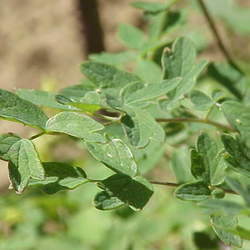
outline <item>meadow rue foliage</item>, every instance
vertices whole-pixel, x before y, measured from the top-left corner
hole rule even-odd
[[[150,28],[147,35],[143,30],[127,24],[122,24],[117,35],[128,50],[117,54],[103,53],[90,56],[87,62],[82,63],[81,70],[85,77],[81,84],[65,88],[56,93],[49,93],[45,91],[26,89],[19,89],[14,93],[0,88],[0,118],[30,126],[39,130],[38,134],[27,139],[11,133],[0,135],[0,158],[8,163],[11,186],[19,194],[29,188],[37,188],[49,194],[64,190],[71,190],[87,183],[97,186],[100,190],[93,199],[96,209],[107,210],[123,207],[129,207],[137,211],[142,209],[149,203],[154,191],[152,185],[157,184],[174,187],[176,198],[197,203],[206,213],[216,234],[225,244],[238,247],[242,247],[242,239],[250,239],[250,231],[238,225],[238,216],[249,215],[250,209],[250,114],[249,97],[235,81],[240,79],[241,85],[246,82],[244,73],[237,71],[237,77],[226,70],[222,72],[234,84],[233,89],[224,82],[220,85],[221,76],[219,71],[212,76],[219,83],[215,85],[206,84],[206,79],[210,77],[211,71],[205,71],[209,62],[197,59],[197,49],[195,43],[189,38],[184,36],[171,41],[164,37],[179,19],[166,22],[166,16],[174,1],[169,4],[146,2],[134,2],[133,6],[143,11],[148,19]],[[73,164],[58,162],[42,162],[34,142],[36,138],[45,135],[55,135],[65,134],[82,145],[104,168],[108,168],[113,174],[97,180],[89,177],[82,168]],[[151,180],[149,171],[155,167],[165,152],[169,153],[169,160],[176,182]],[[46,115],[47,108],[54,109],[54,115]],[[242,198],[241,203],[231,197],[236,195]],[[132,62],[134,66],[134,71],[127,65]],[[229,62],[227,69],[234,66]]]

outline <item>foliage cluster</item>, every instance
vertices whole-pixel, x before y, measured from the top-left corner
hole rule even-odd
[[[195,202],[206,215],[218,237],[227,245],[242,247],[242,239],[250,239],[250,231],[238,224],[238,217],[249,216],[250,210],[250,135],[249,78],[245,70],[241,70],[233,64],[211,63],[197,58],[197,52],[203,51],[204,43],[198,35],[191,39],[186,35],[173,40],[177,30],[180,34],[185,26],[186,10],[175,9],[175,1],[169,1],[165,4],[150,2],[134,2],[134,7],[142,10],[149,25],[147,33],[128,24],[121,25],[118,34],[119,38],[128,49],[117,54],[105,53],[91,55],[88,61],[81,64],[81,70],[85,77],[82,83],[62,89],[58,94],[40,90],[26,89],[19,89],[14,93],[0,88],[0,118],[20,123],[38,129],[39,133],[27,139],[11,133],[0,135],[0,158],[8,162],[9,174],[12,188],[19,194],[30,188],[39,189],[48,194],[79,188],[88,190],[90,184],[95,185],[101,190],[94,196],[94,204],[97,209],[104,210],[118,209],[117,214],[122,218],[142,209],[149,203],[154,192],[152,185],[157,184],[175,187],[175,195],[178,199]],[[86,169],[67,162],[49,162],[41,161],[35,141],[46,135],[61,135],[66,134],[82,148],[88,151],[98,163],[97,171],[102,174],[102,167],[110,169],[109,176],[91,176],[86,173]],[[150,174],[166,152],[171,169],[175,176],[176,182],[153,180]],[[195,234],[195,242],[200,249],[216,249],[218,243],[211,233],[200,232]],[[48,108],[54,112],[50,117],[44,111]],[[35,216],[35,226],[43,216]],[[143,217],[137,217],[136,223],[143,223]],[[133,249],[134,245],[130,243],[126,248]],[[134,222],[126,224],[129,229]],[[183,208],[190,208],[182,203]],[[209,247],[204,246],[209,242]],[[147,212],[143,211],[145,217]],[[184,213],[184,209],[179,210]]]

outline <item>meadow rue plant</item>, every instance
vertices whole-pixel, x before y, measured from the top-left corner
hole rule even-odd
[[[250,212],[250,118],[249,97],[243,89],[247,87],[246,77],[226,51],[227,64],[214,64],[197,58],[197,49],[195,44],[190,38],[183,36],[172,40],[169,34],[183,22],[182,12],[171,9],[176,1],[168,1],[168,4],[149,2],[134,2],[133,6],[143,11],[149,23],[148,33],[128,24],[122,24],[117,35],[128,50],[114,54],[106,52],[92,55],[81,66],[81,71],[85,77],[83,83],[62,89],[59,93],[51,93],[39,90],[19,89],[14,93],[0,88],[0,118],[35,128],[40,132],[28,139],[11,133],[0,135],[0,158],[8,163],[11,186],[19,194],[31,187],[36,187],[51,195],[62,190],[70,190],[89,183],[99,186],[100,190],[93,199],[96,209],[107,210],[128,206],[136,211],[144,208],[153,194],[153,185],[162,185],[174,188],[174,194],[177,199],[195,202],[210,218],[212,227],[218,236],[225,244],[240,247],[243,239],[250,239],[250,231],[238,225],[237,216],[248,216]],[[89,178],[84,169],[64,162],[41,162],[34,141],[39,137],[46,135],[56,136],[64,133],[80,142],[97,161],[114,172],[112,176],[98,180]],[[152,180],[148,172],[154,169],[168,147],[172,147],[169,161],[177,182]],[[58,111],[55,115],[50,117],[43,111],[44,106]],[[209,85],[205,80],[209,77],[216,79],[218,84]],[[220,44],[224,48],[213,22],[210,22]],[[236,195],[241,196],[244,204],[232,198]],[[211,21],[209,14],[202,4],[207,18]],[[133,70],[128,71],[128,65],[134,65]],[[190,150],[182,150],[183,145]]]

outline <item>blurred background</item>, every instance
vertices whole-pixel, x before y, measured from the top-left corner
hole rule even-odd
[[[203,221],[203,214],[191,204],[178,201],[172,197],[171,190],[157,187],[155,194],[149,205],[141,213],[135,213],[129,209],[123,209],[113,212],[99,212],[91,204],[96,188],[85,186],[72,191],[51,196],[32,191],[20,196],[8,192],[8,175],[5,162],[0,161],[0,179],[0,249],[6,250],[11,249],[19,250],[62,249],[96,249],[100,250],[119,249],[171,249],[175,250],[210,249],[230,249],[220,245],[213,234]],[[115,52],[123,51],[124,47],[119,41],[116,34],[120,23],[128,23],[146,30],[146,21],[143,17],[142,12],[135,9],[130,5],[134,0],[60,0],[56,1],[42,0],[0,0],[0,87],[12,91],[18,88],[30,88],[54,91],[64,87],[79,83],[83,77],[79,69],[80,63],[88,58],[88,54],[97,53],[102,51]],[[230,50],[236,61],[245,68],[249,68],[250,48],[250,0],[223,0],[213,1],[205,1],[216,21],[217,26],[225,44]],[[187,35],[196,43],[201,57],[217,61],[224,61],[196,1],[183,1],[178,2],[173,8],[181,12],[183,19],[178,29],[171,33],[172,38],[182,35]],[[65,160],[91,169],[93,173],[101,176],[109,172],[100,173],[100,168],[96,174],[92,166],[96,164],[86,152],[66,137],[52,138],[46,137],[36,142],[43,160]],[[19,124],[4,121],[0,121],[0,133],[15,132],[22,136],[28,136],[33,132]],[[159,168],[165,170],[166,176],[170,174],[164,158],[159,164]],[[199,246],[200,241],[207,242],[207,246]]]

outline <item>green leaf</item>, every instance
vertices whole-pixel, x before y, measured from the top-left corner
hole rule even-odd
[[[11,182],[15,190],[20,194],[25,188],[27,186],[30,179],[31,178],[39,180],[43,180],[45,177],[45,173],[41,163],[37,152],[33,144],[30,140],[26,139],[19,140],[10,147],[8,151],[8,157],[10,161],[9,166],[9,173]]]
[[[111,140],[105,143],[86,143],[87,148],[94,158],[101,162],[114,171],[118,173],[120,173],[128,175],[132,177],[136,175],[137,173],[137,166],[132,153],[128,146],[121,140],[119,139],[111,139]]]
[[[195,86],[197,78],[207,65],[207,61],[202,61],[197,64],[195,64],[192,68],[182,79],[176,88],[168,94],[169,97],[172,103],[174,103],[181,98],[190,91],[191,91],[194,86]]]
[[[191,171],[195,178],[201,178],[204,182],[209,183],[212,185],[217,185],[221,184],[224,180],[224,174],[225,166],[223,163],[222,159],[222,155],[219,153],[217,145],[215,141],[210,138],[207,134],[203,133],[198,137],[197,144],[197,150],[192,150],[191,153]]]
[[[200,91],[196,90],[193,90],[190,94],[190,98],[192,102],[197,110],[205,111],[210,109],[213,104],[213,102],[211,98],[204,93]]]
[[[91,118],[85,115],[72,112],[61,112],[52,117],[47,121],[46,126],[46,131],[49,132],[56,132],[63,133],[79,138],[81,138],[87,141],[96,142],[104,142],[104,139],[102,135],[97,132],[101,131],[104,127],[104,126]]]
[[[29,185],[32,186],[36,186],[40,187],[43,191],[49,194],[53,194],[57,192],[62,190],[73,189],[79,186],[88,182],[87,176],[83,169],[78,167],[74,167],[70,165],[65,163],[55,162],[44,162],[43,165],[45,172],[45,176],[44,180],[31,180]]]
[[[81,65],[81,69],[82,73],[98,87],[103,88],[119,88],[123,87],[128,84],[133,82],[140,81],[140,78],[133,74],[125,71],[122,71],[110,65],[96,62],[86,62]]]
[[[97,54],[91,54],[89,57],[90,60],[93,61],[101,63],[104,63],[116,66],[118,65],[122,65],[134,60],[136,56],[136,54],[132,52],[128,51],[122,51],[124,52],[114,53],[110,53],[104,52]]]
[[[249,208],[250,205],[250,199],[249,190],[250,192],[249,178],[242,177],[240,178],[233,177],[227,176],[225,180],[226,180],[226,182],[231,189],[242,196],[246,203]]]
[[[44,129],[46,122],[48,118],[37,106],[32,103],[22,99],[16,95],[8,91],[1,89],[0,90],[0,118],[3,118],[12,121],[23,123],[23,124],[42,129]]]
[[[169,7],[169,5],[157,2],[151,2],[137,1],[139,2],[134,2],[133,1],[132,6],[136,8],[141,9],[144,11],[146,11],[152,13],[156,13],[161,12],[165,10]]]
[[[63,105],[57,102],[55,94],[40,90],[28,89],[18,89],[16,92],[17,95],[23,99],[33,103],[33,104],[44,107],[48,107],[57,109],[66,110],[77,110],[76,108],[69,106]]]
[[[192,201],[199,201],[207,199],[210,197],[211,193],[210,189],[207,186],[203,181],[195,181],[197,182],[193,182],[185,184],[184,184],[177,188],[175,192],[176,197],[183,200]]]
[[[226,161],[228,162],[230,167],[234,169],[234,170],[247,176],[250,177],[250,160],[249,155],[247,155],[245,151],[249,150],[249,149],[239,138],[235,139],[232,136],[228,135],[222,135],[221,138],[225,148],[229,155],[225,157]],[[245,147],[248,150],[244,150]]]
[[[112,196],[117,198],[122,202],[130,206],[132,209],[139,210],[143,208],[149,200],[153,193],[153,190],[151,185],[147,180],[142,177],[138,176],[134,178],[133,179],[128,176],[124,175],[116,174],[112,176],[111,176],[99,183],[99,186]]]
[[[180,82],[182,78],[174,78],[176,79],[166,80],[162,81],[158,83],[154,83],[146,85],[139,89],[133,88],[136,90],[132,93],[126,93],[123,95],[123,99],[124,105],[133,106],[137,107],[139,103],[144,103],[147,101],[149,101],[164,95],[175,88]],[[134,83],[132,84],[136,84],[138,83]]]
[[[214,230],[220,239],[225,243],[230,246],[242,247],[242,239],[237,235],[232,232],[235,228],[236,229],[238,222],[236,217],[228,216],[211,216],[211,220],[212,226]]]
[[[163,70],[164,74],[163,78],[166,79],[170,79],[176,77],[183,77],[190,73],[193,69],[194,63],[195,65],[196,55],[196,51],[195,47],[193,43],[190,39],[183,37],[181,37],[175,41],[172,47],[171,51],[167,51],[163,54],[162,61]]]
[[[135,73],[144,81],[148,83],[150,83],[159,82],[161,79],[161,69],[159,65],[152,61],[140,58],[137,62],[135,70]]]
[[[222,104],[222,110],[225,116],[228,121],[236,130],[240,132],[240,133],[244,139],[248,147],[250,147],[250,108],[242,104],[235,101],[227,101]]]
[[[224,215],[231,215],[231,216],[240,214],[241,213],[244,211],[244,207],[241,205],[235,202],[226,200],[216,199],[208,199],[210,200],[201,201],[199,204],[199,206],[205,209],[209,214]]]
[[[133,26],[126,24],[121,24],[119,28],[118,35],[119,39],[123,42],[123,44],[129,48],[136,49],[140,49],[144,46],[145,42],[145,36],[143,32],[139,29]]]
[[[57,95],[56,98],[57,102],[58,102],[64,105],[69,105],[67,106],[74,108],[74,106],[76,110],[82,111],[90,113],[93,113],[100,109],[101,107],[99,104],[99,100],[98,96],[96,101],[96,95],[99,95],[95,92],[91,92],[93,91],[86,93],[84,97],[79,101],[75,101],[61,95]],[[92,103],[88,103],[88,99],[91,99],[88,97],[92,97],[92,98],[91,102],[94,102]],[[94,95],[94,96],[92,95],[93,93]]]
[[[180,183],[184,183],[188,182],[193,181],[194,178],[193,177],[190,170],[190,163],[188,151],[187,147],[180,147],[174,152],[171,158],[171,168],[173,171],[176,177],[177,182]]]
[[[157,140],[155,141],[162,142],[163,144],[165,137],[165,133],[163,129],[154,119],[150,114],[145,111],[139,109],[133,108],[133,110],[129,109],[127,109],[127,115],[123,117],[122,116],[121,122],[124,127],[131,144],[138,147],[138,148],[143,147],[144,147],[150,143],[150,141]]]
[[[18,136],[14,134],[10,133],[6,134],[0,135],[0,159],[7,161],[9,160],[9,157],[8,152],[12,145],[16,143],[18,141],[22,139]]]
[[[118,208],[124,205],[125,203],[118,198],[105,191],[104,191],[97,193],[97,194],[94,199],[94,204],[97,209],[102,210],[110,210]]]

